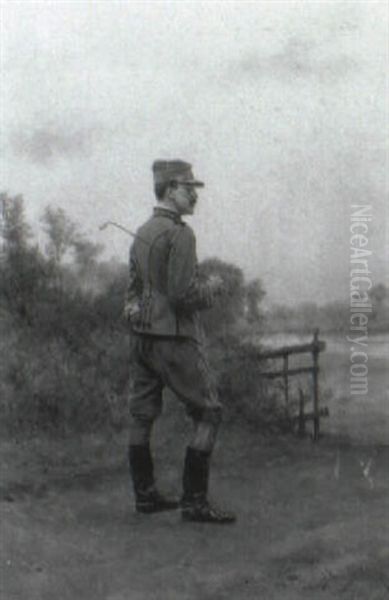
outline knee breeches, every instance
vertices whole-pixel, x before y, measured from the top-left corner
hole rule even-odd
[[[192,445],[200,449],[212,449],[221,419],[221,405],[218,399],[216,385],[201,346],[190,339],[175,339],[140,336],[134,336],[131,340],[131,385],[130,410],[132,417],[132,443],[143,443],[141,439],[148,439],[153,421],[160,415],[162,407],[162,391],[165,386],[170,388],[185,406],[188,413],[195,422],[195,433]]]

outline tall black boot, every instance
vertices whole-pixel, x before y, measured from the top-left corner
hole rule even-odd
[[[237,519],[233,513],[222,510],[210,504],[207,498],[211,454],[208,452],[201,451],[188,447],[186,453],[183,478],[183,495],[181,503],[183,520],[187,521],[222,524],[232,523]]]
[[[155,487],[153,463],[149,445],[145,446],[137,445],[130,445],[129,450],[129,466],[134,488],[136,503],[136,511],[144,513],[154,513],[178,508],[179,504],[176,500],[168,499],[158,492]]]

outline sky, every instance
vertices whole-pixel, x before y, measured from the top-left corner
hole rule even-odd
[[[130,238],[114,228],[99,232],[99,224],[112,219],[133,230],[149,217],[154,203],[151,166],[154,159],[182,159],[192,163],[195,176],[205,182],[195,215],[187,220],[196,232],[199,259],[215,256],[242,268],[247,278],[261,277],[271,303],[325,302],[348,298],[350,270],[350,220],[354,204],[372,205],[368,234],[372,283],[389,282],[388,225],[388,37],[389,9],[385,2],[244,2],[110,2],[22,2],[1,2],[1,138],[0,189],[10,195],[23,194],[26,214],[43,246],[39,220],[46,205],[62,207],[88,237],[106,246],[105,254],[126,262]]]

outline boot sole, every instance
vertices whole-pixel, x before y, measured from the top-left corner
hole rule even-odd
[[[136,512],[143,514],[153,514],[161,512],[172,511],[177,510],[179,507],[178,503],[176,506],[163,506],[165,507],[157,506],[144,506],[142,507],[136,506]]]
[[[232,517],[230,518],[218,519],[210,517],[209,518],[203,517],[198,517],[182,514],[182,520],[185,522],[199,523],[208,524],[221,525],[234,524],[237,519]]]

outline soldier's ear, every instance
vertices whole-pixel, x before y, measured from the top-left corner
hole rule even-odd
[[[171,197],[172,192],[174,192],[178,187],[178,186],[177,182],[173,181],[171,181],[168,186],[167,191],[166,197],[169,199],[175,199]]]

